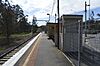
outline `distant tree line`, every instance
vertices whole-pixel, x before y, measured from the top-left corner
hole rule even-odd
[[[19,33],[26,32],[30,32],[31,25],[27,22],[27,18],[25,18],[29,15],[24,15],[24,13],[22,9],[19,5],[10,5],[10,3],[6,0],[4,1],[6,2],[3,2],[0,0],[0,33],[6,35],[8,32],[8,36],[9,35],[13,33]]]
[[[27,18],[25,18],[29,15],[24,15],[24,11],[22,9],[19,5],[11,5],[8,0],[3,1],[1,0],[0,1],[0,35],[6,36],[6,37],[9,43],[9,38],[11,34],[17,33],[30,32],[31,32],[31,29],[32,25],[31,25],[27,22]]]
[[[99,18],[94,18],[94,13],[93,10],[90,16],[90,20],[87,20],[87,29],[88,29],[87,33],[96,34],[96,33],[100,33],[100,13],[96,14],[98,17]],[[83,22],[83,29],[85,29],[85,22]]]

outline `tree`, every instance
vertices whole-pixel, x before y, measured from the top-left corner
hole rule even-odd
[[[20,33],[25,32],[27,32],[27,23],[28,25],[27,20],[25,17],[27,16],[24,16],[23,18],[19,20],[19,26],[20,32],[19,30]]]
[[[0,34],[1,34],[7,38],[7,44],[9,44],[9,39],[11,34],[15,33],[28,32],[30,27],[30,25],[31,24],[27,23],[27,19],[25,15],[24,16],[24,11],[22,9],[19,5],[9,5],[11,4],[7,1],[9,0],[5,0],[5,2],[2,2],[2,0],[0,0]]]
[[[36,32],[38,27],[36,21],[37,23],[37,19],[34,15],[33,17],[32,24],[32,34]]]
[[[10,6],[9,2],[5,1],[7,2],[3,3],[1,1],[0,6],[0,27],[2,28],[0,32],[4,35],[5,35],[7,39],[7,43],[9,44],[9,38],[10,36],[13,32],[13,23],[14,11],[12,10],[12,6]],[[11,30],[11,28],[12,28],[12,29]]]
[[[0,32],[2,35],[6,36],[7,39],[7,44],[9,44],[9,39],[11,34],[15,33],[17,28],[18,29],[19,27],[18,25],[19,25],[19,22],[23,22],[24,24],[26,24],[27,20],[26,18],[22,18],[25,17],[23,11],[20,7],[19,5],[13,5],[11,6],[10,3],[6,0],[5,3],[3,3],[2,2],[0,3]],[[25,22],[25,23],[24,23]],[[23,29],[24,29],[24,28]]]
[[[27,18],[28,16],[29,15],[24,15],[24,11],[22,9],[19,5],[14,5],[12,6],[16,9],[13,10],[15,10],[16,18],[17,19],[16,22],[16,32],[19,33],[25,32],[29,32],[28,28],[29,30],[30,28],[30,24],[28,24],[26,16]]]
[[[37,24],[36,21],[37,23],[37,18],[34,16],[33,15],[32,25],[37,25]]]

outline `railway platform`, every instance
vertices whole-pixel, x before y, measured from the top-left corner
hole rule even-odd
[[[31,51],[28,55],[28,56],[22,66],[73,66],[71,62],[70,64],[70,61],[67,59],[65,57],[60,50],[57,49],[54,45],[53,41],[49,39],[48,40],[48,36],[46,34],[42,33],[35,43],[35,44]]]

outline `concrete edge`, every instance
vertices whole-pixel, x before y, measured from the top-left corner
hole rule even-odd
[[[73,66],[75,66],[73,62],[64,54],[66,53],[64,53],[60,50],[59,50],[63,55],[72,65]]]
[[[25,46],[14,55],[7,61],[1,66],[14,66],[24,54],[30,47],[38,38],[41,34],[40,32],[36,37],[35,37]]]

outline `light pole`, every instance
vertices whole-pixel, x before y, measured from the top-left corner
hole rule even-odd
[[[59,15],[60,17],[59,12],[59,0],[57,0],[57,7],[58,19],[58,50],[59,48]]]
[[[89,6],[88,4],[89,8],[89,22],[90,20],[90,0],[89,1]]]
[[[87,6],[89,6],[91,5],[87,5],[86,0],[85,2],[85,39],[87,36]]]
[[[86,35],[87,31],[86,33],[87,27],[87,4],[85,0],[85,37],[87,37],[87,33]]]
[[[48,23],[50,20],[50,14],[48,12],[47,15],[49,15],[49,18]]]
[[[57,15],[55,13],[55,24],[56,22],[56,17]]]
[[[90,20],[90,15],[91,17],[90,12],[90,0],[89,1],[89,6],[88,4],[89,8],[89,17],[88,15],[89,18],[88,29],[90,28],[90,24],[89,26]]]

